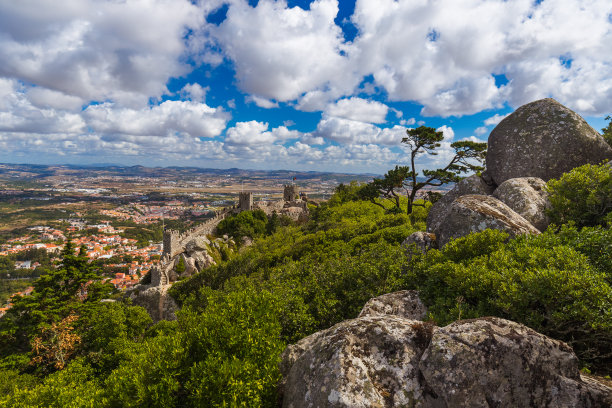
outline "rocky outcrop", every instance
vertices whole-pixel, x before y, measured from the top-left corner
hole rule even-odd
[[[408,257],[412,258],[414,248],[415,248],[422,253],[426,253],[431,249],[438,247],[435,234],[428,232],[418,231],[413,233],[409,236],[402,242],[402,246],[406,251]]]
[[[528,221],[540,231],[544,231],[550,223],[549,217],[547,216],[546,211],[550,206],[546,189],[546,183],[541,179],[533,177],[507,179],[494,191],[493,196],[501,201]]]
[[[360,407],[411,406],[428,398],[419,380],[419,362],[427,342],[427,334],[421,336],[421,327],[424,323],[390,315],[385,316],[369,316],[342,322],[329,329],[302,340],[295,346],[289,346],[282,355],[284,374],[286,378],[283,395],[283,407],[291,408],[306,407]]]
[[[548,98],[536,101],[522,106],[498,124],[489,136],[486,163],[487,172],[498,186],[508,179],[524,177],[537,177],[546,181],[556,178],[576,167],[586,164],[597,164],[606,159],[612,159],[612,149],[599,134],[579,115],[552,99]]]
[[[427,349],[422,356],[419,366],[425,383],[444,401],[444,406],[455,407],[529,407],[603,407],[612,402],[612,390],[587,384],[581,380],[578,359],[569,346],[563,342],[551,339],[520,324],[499,318],[492,317],[456,322],[436,330]]]
[[[448,192],[430,208],[427,219],[427,231],[438,235],[438,230],[441,224],[446,217],[450,207],[454,200],[461,196],[470,194],[489,195],[493,193],[494,187],[488,184],[478,175],[473,175],[460,181]]]
[[[441,224],[438,230],[437,238],[439,247],[442,247],[452,239],[462,237],[471,233],[484,231],[486,229],[493,229],[502,230],[508,232],[511,237],[521,234],[539,234],[539,231],[526,220],[502,202],[491,196],[475,195],[464,195],[453,201],[446,217]]]
[[[176,320],[176,312],[179,308],[175,301],[167,292],[171,285],[154,286],[150,287],[140,285],[135,287],[132,291],[125,293],[132,301],[134,305],[143,307],[149,314],[154,322],[157,322],[161,320]]]
[[[498,407],[546,406],[551,407],[608,407],[612,401],[612,389],[591,381],[585,381],[580,377],[577,358],[569,346],[562,342],[551,339],[517,323],[498,318],[484,318],[456,322],[441,329],[423,322],[392,314],[373,314],[364,309],[359,318],[342,322],[330,328],[307,337],[296,344],[288,346],[282,355],[280,367],[284,378],[280,388],[283,408],[317,407]],[[376,298],[383,306],[387,300],[392,306],[405,296],[399,294]]]
[[[411,290],[405,290],[382,295],[369,300],[362,309],[358,317],[392,315],[399,316],[407,319],[418,320],[422,320],[426,317],[427,309],[420,299],[417,291]]]

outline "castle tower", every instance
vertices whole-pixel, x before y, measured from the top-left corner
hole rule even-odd
[[[252,192],[240,192],[239,195],[239,207],[240,211],[243,211],[252,210],[253,206],[253,196]]]
[[[284,201],[290,202],[299,199],[299,187],[296,185],[285,185],[284,188],[284,194],[283,192]]]
[[[179,244],[180,238],[178,231],[170,230],[165,230],[163,233],[163,255],[169,255],[170,257],[174,256]]]

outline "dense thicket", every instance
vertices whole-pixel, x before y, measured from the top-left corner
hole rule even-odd
[[[172,286],[171,293],[182,306],[177,321],[152,324],[143,309],[119,302],[101,304],[94,293],[89,302],[72,296],[55,300],[57,307],[38,297],[31,298],[44,304],[42,315],[26,306],[0,322],[7,344],[0,362],[0,406],[188,407],[193,406],[276,406],[279,355],[287,344],[343,320],[356,317],[364,303],[371,297],[401,289],[418,289],[429,310],[429,318],[442,325],[457,319],[494,315],[515,320],[572,345],[585,366],[605,372],[612,366],[612,230],[605,221],[583,228],[575,223],[559,224],[540,235],[510,239],[500,231],[487,231],[450,242],[443,250],[411,253],[410,261],[400,243],[413,231],[423,229],[428,207],[417,207],[411,216],[400,213],[389,213],[367,201],[358,201],[358,185],[341,186],[330,201],[313,210],[310,221],[300,226],[278,226],[258,225],[256,214],[245,215],[249,231],[256,231],[254,244],[233,255],[230,259]],[[50,341],[54,332],[73,340],[70,353],[63,355],[62,367],[57,367],[57,345]],[[49,285],[82,278],[65,273],[37,286],[41,292]],[[242,226],[232,220],[226,231],[239,236]],[[551,183],[552,192],[562,197],[570,192]],[[14,342],[20,329],[23,342]],[[6,336],[6,327],[16,330]]]

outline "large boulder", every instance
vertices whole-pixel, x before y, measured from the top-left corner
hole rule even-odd
[[[489,195],[493,193],[494,187],[486,183],[484,179],[475,174],[460,181],[448,192],[443,196],[431,207],[426,221],[427,231],[437,235],[440,225],[447,216],[450,206],[454,200],[461,196],[470,194]]]
[[[421,356],[427,345],[429,334],[424,323],[391,315],[381,316],[369,316],[342,322],[322,332],[316,333],[287,348],[282,355],[281,371],[285,379],[283,387],[283,407],[290,408],[313,407],[393,407],[416,406],[430,399],[420,382],[418,367]]]
[[[563,342],[551,339],[520,324],[499,318],[482,318],[456,322],[435,331],[430,344],[421,359],[419,367],[425,382],[445,403],[440,406],[459,407],[603,407],[612,403],[611,390],[606,387],[583,382],[580,376],[578,359],[569,346]]]
[[[596,131],[580,116],[551,98],[547,98],[524,105],[500,122],[489,136],[486,160],[487,172],[498,186],[508,179],[523,177],[537,177],[546,181],[556,178],[576,167],[586,164],[597,164],[606,159],[612,159],[612,149],[597,131]]]
[[[364,306],[358,317],[390,315],[394,315],[413,320],[422,320],[426,317],[427,309],[420,299],[417,291],[411,290],[405,290],[386,294],[370,299]]]
[[[190,240],[185,245],[185,252],[190,253],[197,251],[203,251],[207,250],[209,243],[210,245],[210,240],[205,236],[197,236]]]
[[[443,328],[393,315],[368,316],[342,322],[329,329],[314,334],[287,348],[282,355],[280,368],[284,378],[280,388],[283,408],[342,407],[514,407],[541,406],[567,408],[572,407],[608,407],[612,401],[612,389],[592,381],[585,381],[580,377],[577,358],[569,346],[562,342],[550,339],[520,324],[497,318],[485,318],[457,322]]]
[[[548,199],[548,193],[546,190],[546,183],[541,179],[533,177],[525,177],[506,180],[494,191],[493,196],[501,201],[528,221],[540,231],[544,231],[550,223],[546,210],[550,207],[550,203]]]
[[[446,216],[438,228],[437,238],[438,244],[441,248],[452,239],[462,237],[474,232],[480,232],[486,229],[494,229],[506,231],[512,237],[522,234],[540,234],[537,229],[521,216],[499,200],[491,196],[477,195],[465,195],[456,199],[451,205]]]

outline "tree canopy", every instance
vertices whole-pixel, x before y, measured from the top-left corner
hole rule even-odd
[[[410,153],[408,166],[396,166],[385,174],[383,178],[376,178],[370,183],[363,187],[360,193],[360,198],[369,200],[373,203],[385,208],[387,208],[376,200],[381,197],[391,201],[395,211],[400,210],[400,195],[397,190],[404,190],[407,200],[407,214],[412,214],[414,205],[424,205],[424,203],[414,203],[420,190],[428,186],[434,187],[460,181],[464,173],[479,171],[485,169],[482,165],[486,155],[487,144],[470,141],[462,141],[454,142],[449,146],[454,150],[454,154],[445,167],[434,169],[423,169],[421,178],[418,173],[416,160],[419,156],[425,154],[433,156],[438,155],[444,137],[442,132],[430,127],[422,126],[415,129],[407,129],[407,137],[403,138],[401,142],[409,147]]]

